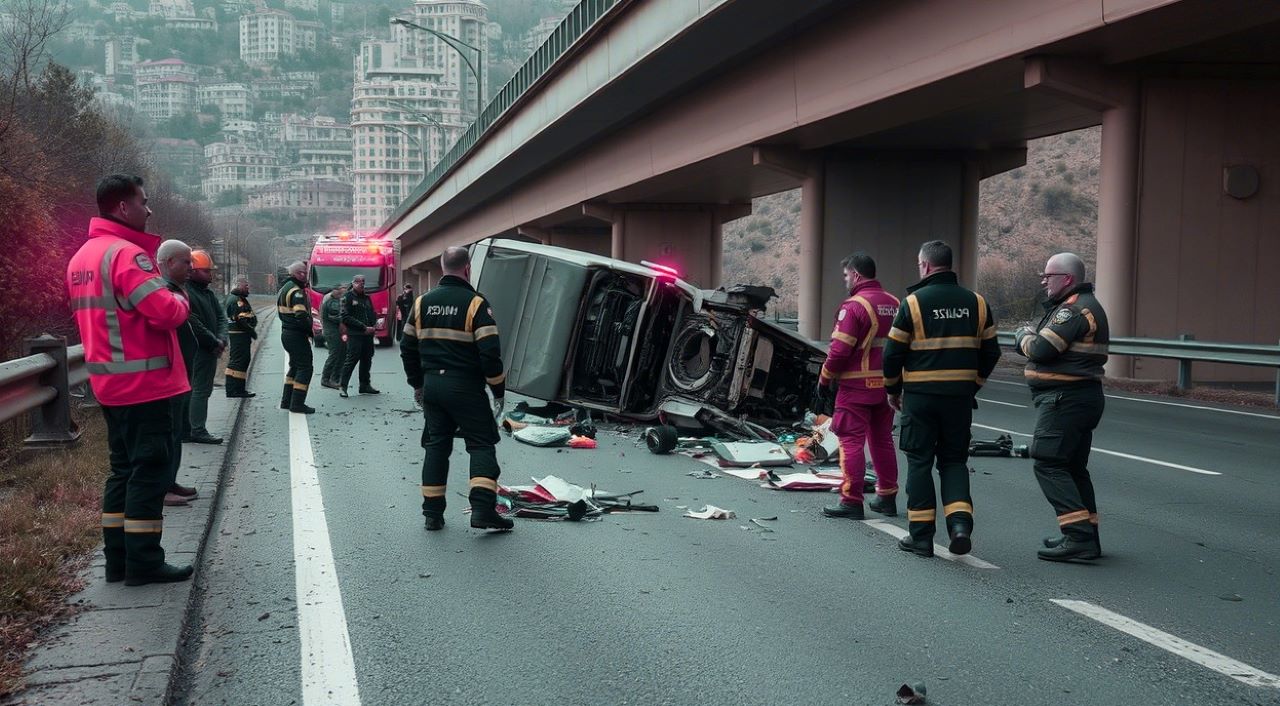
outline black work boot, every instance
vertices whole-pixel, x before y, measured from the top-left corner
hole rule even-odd
[[[496,493],[491,489],[472,487],[469,493],[469,498],[472,510],[470,522],[471,527],[481,529],[493,529],[503,531],[509,531],[513,529],[514,523],[511,519],[500,515],[495,508],[497,499]]]
[[[922,557],[931,558],[934,556],[934,549],[932,541],[928,540],[915,540],[908,535],[900,539],[898,545],[899,549],[903,551],[910,552]]]
[[[347,388],[344,384],[338,388],[340,397],[344,398],[348,398],[349,396]]]
[[[1082,540],[1068,536],[1055,547],[1048,547],[1038,550],[1037,554],[1040,559],[1048,561],[1065,562],[1076,560],[1092,560],[1101,557],[1100,547],[1095,539]]]
[[[310,414],[315,413],[315,409],[305,404],[307,394],[307,390],[299,390],[295,388],[294,392],[291,399],[290,411],[295,413]]]
[[[841,503],[834,506],[827,506],[822,508],[822,514],[827,517],[838,518],[844,518],[856,520],[862,520],[865,518],[863,504],[856,505]]]
[[[431,514],[425,516],[425,529],[429,531],[438,531],[443,529],[445,525],[445,521],[442,515]]]
[[[972,533],[972,527],[970,523],[966,522],[958,522],[953,526],[949,527],[950,544],[947,550],[954,555],[962,555],[967,554],[971,551],[972,545],[971,535]]]
[[[323,379],[321,383],[321,387],[332,389],[340,389],[339,384],[335,381],[328,379]]]
[[[285,383],[280,409],[289,410],[291,406],[291,402],[293,391],[293,387],[292,383]]]
[[[889,517],[897,517],[896,502],[896,495],[883,496],[877,495],[876,498],[867,504],[867,508],[876,513]]]
[[[138,586],[153,583],[167,583],[183,581],[191,577],[193,573],[193,567],[189,565],[175,566],[167,563],[149,571],[138,573],[126,573],[124,580],[126,586]]]
[[[380,391],[374,388],[370,385],[361,385],[357,391],[361,394],[368,394],[375,395],[380,394]]]

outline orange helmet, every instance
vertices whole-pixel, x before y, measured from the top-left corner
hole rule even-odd
[[[211,257],[207,251],[200,249],[192,250],[192,269],[207,269],[212,270],[216,268]]]

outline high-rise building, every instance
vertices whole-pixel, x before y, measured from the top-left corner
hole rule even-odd
[[[417,60],[420,66],[442,70],[444,83],[459,87],[461,108],[468,123],[475,119],[481,82],[489,94],[487,62],[475,52],[464,48],[466,59],[443,40],[427,32],[396,24],[392,24],[392,39],[399,44],[402,56],[410,60]],[[411,9],[397,15],[416,24],[460,40],[488,54],[487,6],[479,0],[416,0]],[[476,76],[468,66],[468,60],[479,72],[479,84]]]
[[[212,143],[204,147],[205,162],[202,171],[202,190],[205,197],[213,201],[221,192],[239,189],[245,193],[252,188],[275,181],[280,178],[281,170],[277,156],[248,144],[228,143]]]
[[[354,227],[361,232],[376,229],[409,196],[425,175],[441,158],[465,128],[457,83],[447,82],[445,69],[430,64],[422,54],[405,54],[403,42],[394,39],[389,41],[364,41],[355,60],[355,77],[351,122],[353,141]]]
[[[295,54],[298,48],[295,19],[288,13],[277,10],[263,8],[240,17],[240,59],[248,64],[263,65],[275,62],[282,56]]]

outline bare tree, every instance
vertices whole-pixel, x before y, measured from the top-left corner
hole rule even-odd
[[[0,81],[4,82],[3,105],[0,105],[0,141],[2,141],[10,125],[21,94],[31,90],[33,77],[39,74],[46,59],[47,46],[51,38],[69,24],[69,7],[65,0],[4,0],[3,7],[9,19],[0,25]]]

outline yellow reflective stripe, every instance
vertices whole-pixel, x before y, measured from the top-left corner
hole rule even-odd
[[[1075,381],[1090,380],[1095,378],[1088,376],[1082,376],[1059,373],[1045,372],[1029,369],[1024,369],[1024,376],[1027,378],[1051,381]]]
[[[291,312],[301,312],[305,313],[307,310],[307,306],[300,304],[291,306]]]
[[[896,327],[892,327],[887,337],[901,343],[908,344],[911,340],[911,334],[903,330]]]
[[[861,306],[862,306],[868,317],[870,322],[870,327],[866,339],[863,343],[863,354],[859,370],[870,371],[870,355],[872,347],[870,344],[878,338],[879,319],[869,301],[859,296],[855,296],[851,298]]]
[[[983,386],[987,382],[987,378],[983,377],[978,377],[975,381],[979,387]]]
[[[981,294],[974,293],[977,299],[978,321],[977,331],[980,335],[987,327],[987,321],[988,315],[987,304]]]
[[[471,333],[445,328],[429,328],[417,330],[416,334],[419,339],[424,339],[447,340],[466,343],[472,343],[474,339]]]
[[[995,338],[997,335],[997,330],[995,326],[990,326],[982,331],[981,338],[985,340],[988,339]]]
[[[1098,525],[1100,521],[1099,513],[1094,512],[1089,514],[1089,520],[1091,524]]]
[[[1069,351],[1106,355],[1110,352],[1108,344],[1089,343],[1081,342],[1072,342],[1068,347]]]
[[[299,383],[295,381],[293,384],[294,391],[307,391],[310,385],[307,384]]]
[[[1068,347],[1068,343],[1060,336],[1057,333],[1046,327],[1040,330],[1038,334],[1046,340],[1060,353],[1065,351]]]
[[[229,368],[224,371],[225,376],[234,378],[238,379],[247,380],[247,373]]]
[[[412,322],[404,324],[403,333],[407,336],[417,338],[417,331]]]
[[[162,533],[163,527],[163,520],[136,520],[125,518],[123,524],[125,533]]]
[[[252,311],[247,313],[240,313],[237,318],[242,319],[249,318],[253,318],[256,316]]]
[[[496,479],[480,477],[474,477],[470,479],[469,486],[471,488],[481,488],[491,490],[496,492],[498,487]]]
[[[1087,308],[1083,308],[1081,312],[1086,319],[1089,325],[1089,329],[1084,339],[1087,342],[1092,342],[1097,330],[1097,322],[1092,312]]]
[[[480,340],[487,337],[499,335],[498,329],[496,325],[489,325],[478,328],[474,332],[474,336],[475,340]]]
[[[967,370],[954,369],[946,370],[904,371],[903,377],[906,382],[933,382],[966,381],[974,382],[978,380],[977,370]]]
[[[971,336],[953,336],[910,341],[910,350],[932,350],[955,349],[975,349],[980,348],[981,343],[979,338]]]
[[[859,379],[878,378],[882,376],[882,371],[864,370],[860,370],[858,371],[851,371],[839,373],[835,377],[842,380],[851,379]]]
[[[966,512],[972,515],[973,511],[972,505],[968,502],[960,501],[949,503],[944,506],[944,515],[949,516],[958,512]]]
[[[422,485],[421,490],[423,497],[431,498],[438,497],[444,497],[446,492],[446,485]]]
[[[483,298],[479,296],[475,296],[469,306],[465,322],[465,331],[472,332],[474,327],[474,317],[483,301]]]
[[[1060,526],[1080,522],[1089,521],[1090,515],[1089,510],[1080,510],[1057,516],[1058,522]]]
[[[490,385],[496,385],[501,384],[505,382],[505,372],[493,377],[486,377],[486,383]]]
[[[102,513],[102,528],[124,528],[125,518],[124,513]]]
[[[935,521],[936,513],[935,509],[919,510],[914,510],[908,509],[908,518],[909,522],[924,522],[931,523]]]
[[[851,347],[857,348],[859,344],[856,338],[848,334],[838,331],[833,331],[831,337],[833,341],[839,341]]]
[[[277,305],[277,309],[278,313],[282,313],[287,314],[291,313],[291,309],[289,307]]]
[[[290,377],[286,377],[285,382],[286,385],[292,385],[294,382],[294,378]]]
[[[901,377],[894,377],[890,378],[886,377],[884,380],[884,384],[887,386],[897,385],[901,380]]]
[[[913,294],[907,297],[907,301],[913,325],[915,339],[925,339],[923,321],[918,300],[916,296]]]

